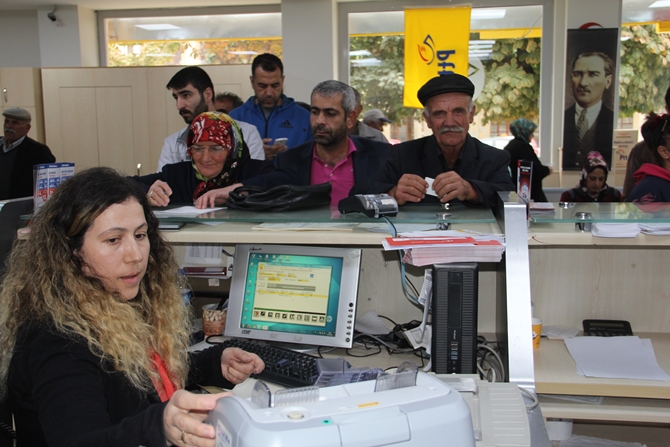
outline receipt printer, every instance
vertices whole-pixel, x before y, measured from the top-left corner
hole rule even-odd
[[[277,391],[274,396],[256,388],[249,399],[233,396],[220,398],[206,421],[216,428],[216,446],[237,447],[267,446],[280,447],[342,447],[405,446],[425,447],[435,445],[450,447],[475,447],[475,441],[470,409],[459,393],[436,377],[422,372],[415,372],[410,385],[398,387],[384,386],[380,379],[322,388],[312,387]],[[261,387],[267,387],[260,381]]]
[[[369,217],[378,218],[382,216],[395,216],[398,212],[398,203],[394,198],[387,194],[366,194],[364,195],[356,195],[344,198],[338,204],[338,208],[341,214],[345,214],[353,212],[360,212]]]

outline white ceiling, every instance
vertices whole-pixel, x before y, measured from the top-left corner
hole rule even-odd
[[[181,8],[187,7],[202,7],[271,4],[279,4],[281,0],[57,0],[58,5],[76,5],[95,10],[151,9]],[[656,0],[623,0],[623,23],[636,22],[670,21],[670,7],[648,9],[648,6]],[[0,10],[32,10],[53,7],[55,2],[42,0],[0,0]],[[343,1],[357,1],[355,0],[339,0]]]

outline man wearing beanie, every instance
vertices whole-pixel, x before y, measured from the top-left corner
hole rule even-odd
[[[27,110],[20,108],[8,108],[3,111],[4,121],[3,136],[0,140],[0,159],[0,200],[33,196],[33,165],[55,162],[55,158],[47,146],[36,141],[27,136],[31,126],[31,115]]]
[[[459,201],[467,205],[492,207],[496,202],[497,191],[511,191],[515,189],[508,171],[509,154],[479,141],[468,134],[469,126],[473,121],[476,110],[473,99],[474,87],[471,81],[462,75],[452,74],[432,78],[418,90],[418,98],[424,106],[424,114],[428,127],[433,131],[433,135],[392,146],[389,158],[381,171],[353,188],[349,195],[387,193],[395,198],[400,206],[408,202],[445,202]],[[428,184],[433,179],[432,187]]]

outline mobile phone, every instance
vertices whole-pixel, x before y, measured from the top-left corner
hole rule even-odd
[[[276,138],[274,141],[274,145],[281,145],[286,146],[288,142],[288,138]]]

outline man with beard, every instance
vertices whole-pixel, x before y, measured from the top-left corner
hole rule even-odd
[[[259,186],[265,189],[284,184],[303,185],[312,185],[327,182],[332,182],[331,205],[336,206],[341,199],[346,197],[353,186],[377,172],[383,167],[391,145],[361,137],[349,136],[347,130],[356,116],[354,93],[350,86],[338,81],[330,80],[319,83],[312,91],[311,98],[310,125],[314,140],[278,154],[276,158],[276,170],[270,173],[252,178],[226,188],[210,191],[203,196],[207,206],[221,205],[227,201],[229,191],[239,186]]]
[[[476,110],[473,99],[474,86],[470,80],[458,73],[432,78],[418,90],[418,98],[424,106],[424,118],[434,135],[392,146],[389,158],[383,170],[353,188],[349,194],[372,194],[387,193],[395,198],[400,206],[408,202],[439,202],[444,203],[456,200],[471,206],[492,206],[496,204],[497,191],[510,191],[515,189],[508,171],[509,157],[508,153],[482,143],[468,134],[469,126],[473,121]]]
[[[55,162],[55,158],[48,147],[34,140],[27,136],[31,126],[31,116],[29,112],[20,108],[9,108],[3,111],[4,121],[4,135],[0,140],[0,160],[0,200],[33,196],[33,165]]]
[[[272,160],[277,154],[290,148],[311,140],[309,112],[301,107],[292,99],[283,94],[283,86],[284,78],[282,61],[276,56],[268,53],[264,53],[255,57],[252,63],[252,73],[250,79],[255,95],[249,98],[243,105],[232,110],[229,115],[236,120],[241,120],[255,125],[263,139],[265,159]]]
[[[575,104],[565,110],[564,119],[563,168],[577,170],[581,169],[586,160],[588,152],[597,151],[603,156],[607,164],[611,167],[611,157],[613,145],[614,112],[604,104],[602,100],[604,93],[612,84],[614,67],[614,63],[610,57],[600,52],[580,53],[574,60],[572,65],[571,84]]]
[[[158,172],[160,172],[163,166],[189,160],[186,143],[189,127],[194,118],[204,112],[215,111],[213,84],[208,74],[201,67],[191,66],[181,70],[174,75],[166,86],[171,91],[179,113],[187,124],[185,128],[169,136],[165,139],[158,165]],[[242,131],[244,140],[249,149],[251,158],[263,160],[265,157],[259,133],[253,125],[240,121],[236,121]]]

